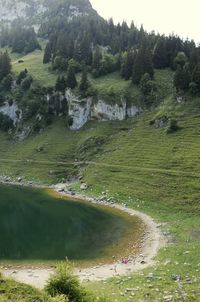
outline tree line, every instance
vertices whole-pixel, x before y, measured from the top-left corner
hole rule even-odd
[[[22,26],[20,23],[15,22],[10,26],[2,25],[0,28],[0,46],[1,48],[6,47],[10,47],[12,51],[13,52],[26,54],[31,52],[35,50],[36,49],[40,49],[41,51],[41,47],[38,41],[34,28]]]
[[[72,59],[79,63],[84,62],[87,66],[92,66],[94,53],[97,47],[101,47],[101,54],[96,54],[96,57],[103,55],[103,60],[107,60],[110,65],[114,64],[112,60],[116,62],[125,52],[136,52],[146,43],[148,48],[152,55],[153,64],[155,68],[173,68],[173,63],[177,53],[182,51],[189,55],[195,46],[194,42],[188,40],[184,41],[180,39],[180,37],[172,35],[168,37],[155,34],[154,32],[148,33],[141,27],[139,30],[132,22],[129,27],[125,21],[121,24],[114,25],[113,20],[111,19],[107,21],[97,16],[89,16],[85,17],[80,17],[70,22],[65,23],[62,18],[58,24],[46,24],[41,26],[39,33],[41,37],[48,37],[49,41],[45,50],[44,63],[53,62],[59,57],[63,58],[61,69],[64,61]],[[110,57],[105,56],[105,54],[110,55]]]

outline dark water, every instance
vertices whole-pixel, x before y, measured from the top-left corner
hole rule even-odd
[[[117,213],[88,205],[84,203],[67,200],[58,199],[51,196],[44,190],[0,185],[0,260],[58,260],[65,259],[66,255],[71,260],[87,260],[96,258],[100,256],[104,253],[105,248],[120,240],[124,235],[127,229],[131,227],[130,222]]]

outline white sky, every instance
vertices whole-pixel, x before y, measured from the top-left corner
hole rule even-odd
[[[200,0],[90,0],[91,3],[101,16],[107,19],[111,17],[113,18],[115,23],[124,21],[125,19],[129,24],[132,19],[139,28],[142,23],[147,31],[155,30],[155,32],[164,33],[166,34],[173,33],[177,34],[183,38],[194,39],[198,44],[200,41]]]

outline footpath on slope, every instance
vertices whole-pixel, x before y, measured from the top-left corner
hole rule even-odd
[[[128,208],[124,205],[99,201],[85,196],[76,194],[74,197],[79,199],[85,201],[96,204],[101,204],[115,208],[124,212],[132,216],[135,216],[142,220],[144,224],[146,229],[145,236],[142,241],[142,246],[139,255],[131,255],[124,261],[120,260],[111,264],[107,264],[81,269],[75,269],[75,273],[79,276],[81,282],[98,281],[106,280],[106,279],[114,277],[127,275],[138,271],[142,269],[155,264],[154,258],[160,248],[165,246],[166,240],[163,235],[160,229],[162,225],[157,223],[149,216],[141,212]],[[11,277],[17,281],[42,289],[45,285],[50,276],[54,273],[54,269],[50,268],[33,268],[29,269],[23,268],[12,269],[8,268],[4,268],[2,271],[6,277]],[[70,198],[72,197],[69,193],[61,192],[60,191],[57,186],[53,187],[55,192],[63,195]]]

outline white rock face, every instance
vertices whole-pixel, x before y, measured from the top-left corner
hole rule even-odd
[[[0,112],[10,117],[13,121],[14,125],[16,125],[16,124],[21,117],[21,109],[20,111],[16,103],[14,101],[11,107],[7,101],[3,106],[0,107]]]
[[[42,20],[44,21],[45,16],[45,12],[49,11],[54,10],[54,6],[53,1],[32,0],[26,1],[28,0],[0,0],[0,21],[4,21],[9,23],[18,18],[22,18],[27,21],[32,25],[34,25],[35,30],[38,31],[38,27]],[[82,11],[79,7],[74,5],[70,5],[68,12],[68,21],[70,21],[77,17],[85,16],[89,15],[90,8]],[[65,16],[65,12],[64,8],[65,6],[65,2],[63,2],[63,8],[61,5],[59,12],[59,16]],[[60,0],[60,5],[62,2]]]
[[[0,0],[0,20],[3,21],[8,21],[10,22],[18,18],[25,18],[32,17],[36,14],[39,15],[44,13],[47,9],[39,0],[35,0],[31,3],[27,3],[26,1],[20,0]]]
[[[104,100],[99,100],[93,104],[93,98],[86,98],[81,100],[70,91],[72,90],[67,90],[65,96],[68,103],[69,109],[68,113],[71,119],[71,123],[70,128],[72,130],[79,130],[87,121],[92,120],[104,121],[113,120],[123,120],[128,117],[132,117],[142,113],[142,109],[133,105],[127,108],[127,104],[125,100],[122,100],[120,104],[107,104]]]
[[[89,98],[80,100],[73,94],[68,89],[65,96],[68,103],[69,109],[68,113],[69,115],[72,119],[72,124],[70,127],[70,129],[75,130],[77,130],[81,128],[90,118],[91,108],[92,102],[92,98]]]
[[[144,111],[142,109],[133,105],[132,106],[127,108],[127,116],[130,117],[132,117],[140,114]]]
[[[95,118],[99,120],[124,120],[126,117],[126,102],[124,101],[121,102],[121,104],[113,104],[113,105],[105,103],[104,101],[100,100],[95,104],[94,104],[91,115],[93,119],[94,118]]]
[[[69,15],[68,20],[71,20],[75,17],[87,16],[89,14],[85,12],[84,13],[80,11],[78,7],[71,5],[70,4],[69,11]]]

